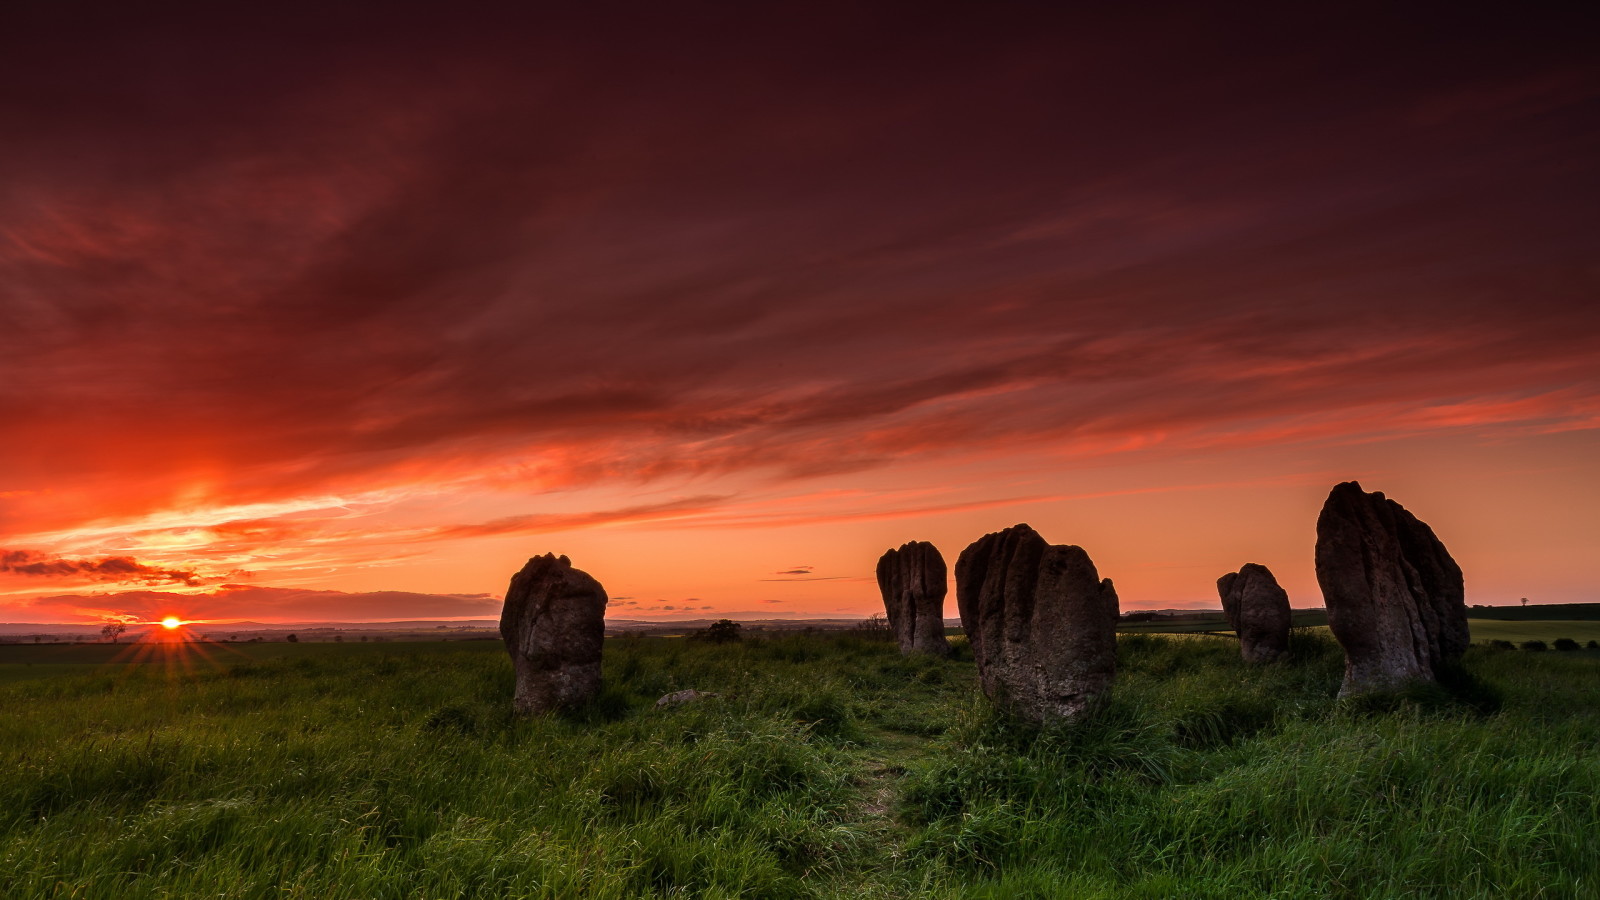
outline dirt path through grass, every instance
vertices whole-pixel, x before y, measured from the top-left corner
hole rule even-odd
[[[931,752],[932,741],[926,737],[874,726],[863,728],[870,741],[863,745],[859,763],[863,773],[858,776],[862,792],[862,818],[865,825],[881,819],[883,827],[894,828],[892,813],[895,790],[910,763],[922,758]]]

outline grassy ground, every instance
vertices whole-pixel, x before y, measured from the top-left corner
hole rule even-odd
[[[1116,697],[1090,722],[1046,733],[1000,718],[975,694],[971,662],[900,658],[891,647],[854,637],[796,636],[718,646],[662,638],[609,641],[604,695],[574,714],[515,722],[508,716],[511,670],[499,646],[481,643],[252,645],[207,663],[102,667],[84,674],[1,683],[0,897],[428,897],[1591,897],[1600,894],[1600,662],[1593,654],[1473,650],[1450,688],[1359,703],[1335,702],[1342,657],[1326,638],[1299,632],[1293,665],[1247,668],[1224,637],[1124,635]],[[653,710],[657,695],[689,686],[723,695],[676,710]]]
[[[1542,640],[1548,643],[1560,638],[1569,638],[1585,644],[1589,640],[1600,640],[1600,620],[1537,620],[1517,621],[1469,620],[1473,642],[1485,642],[1496,639],[1517,642],[1529,640]]]

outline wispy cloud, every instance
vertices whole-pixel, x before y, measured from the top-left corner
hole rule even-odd
[[[505,517],[482,523],[448,526],[427,530],[416,537],[420,540],[446,540],[494,535],[543,533],[597,527],[614,524],[636,522],[649,522],[688,517],[716,508],[727,497],[707,495],[617,509],[575,513],[532,514]]]
[[[802,576],[800,577],[786,577],[758,579],[758,581],[765,582],[802,582],[823,581],[844,580],[850,576]]]

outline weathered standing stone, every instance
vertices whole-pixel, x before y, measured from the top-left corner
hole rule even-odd
[[[1401,506],[1378,492],[1365,493],[1355,481],[1334,486],[1318,517],[1315,562],[1317,578],[1325,599],[1330,627],[1347,654],[1341,696],[1391,688],[1410,681],[1435,681],[1444,666],[1460,658],[1469,643],[1462,572],[1431,529]]]
[[[950,646],[944,635],[943,603],[948,590],[946,566],[941,554],[933,544],[926,542],[909,542],[896,549],[886,551],[877,564],[877,578],[889,622],[903,655],[918,653],[940,656],[949,656]]]
[[[1080,715],[1110,690],[1115,673],[1118,600],[1110,579],[1101,580],[1087,553],[1078,546],[1051,545],[1024,523],[981,538],[963,551],[956,564],[957,597],[962,624],[974,652],[981,686],[987,697],[1018,715],[1038,722]]]
[[[517,713],[538,713],[579,704],[593,697],[599,690],[607,595],[601,585],[587,573],[572,567],[567,557],[548,554],[533,558],[511,579],[500,622],[501,633],[514,665],[516,680],[514,706]]]
[[[1287,593],[1277,582],[1267,566],[1247,562],[1238,573],[1229,573],[1218,579],[1217,587],[1227,619],[1240,640],[1242,658],[1249,662],[1269,662],[1287,658],[1291,615]]]

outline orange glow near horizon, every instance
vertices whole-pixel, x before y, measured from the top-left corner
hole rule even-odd
[[[1103,576],[1114,579],[1125,610],[1216,606],[1215,577],[1252,560],[1272,567],[1298,607],[1321,605],[1310,561],[1316,511],[1331,484],[1352,477],[1397,499],[1433,527],[1466,570],[1469,604],[1587,601],[1583,544],[1600,536],[1568,498],[1595,487],[1585,455],[1595,449],[1587,434],[1523,441],[1521,471],[1503,464],[1509,449],[1503,442],[1463,446],[1449,437],[1326,447],[1263,447],[1211,457],[1204,480],[1167,481],[1167,460],[1095,459],[1087,466],[1041,456],[978,458],[962,469],[925,464],[818,479],[789,491],[728,479],[726,491],[693,502],[623,505],[628,495],[573,491],[553,499],[570,508],[586,502],[617,513],[549,513],[536,520],[496,524],[480,533],[418,542],[409,521],[424,515],[419,509],[366,509],[359,516],[257,520],[247,529],[279,535],[272,543],[253,550],[230,536],[196,546],[259,572],[247,582],[182,588],[182,601],[207,620],[253,620],[267,623],[497,617],[504,584],[529,556],[548,551],[561,552],[602,581],[613,601],[607,615],[615,619],[868,616],[881,606],[872,570],[881,551],[912,539],[933,541],[952,567],[963,546],[987,532],[1026,521],[1052,542],[1084,545]],[[46,622],[127,613],[167,629],[175,596],[167,589],[71,595],[58,606],[27,600]],[[184,553],[142,557],[165,568],[202,570],[205,557]],[[1307,452],[1317,452],[1327,468],[1264,475]],[[1459,488],[1489,468],[1503,473],[1467,492]],[[930,487],[955,473],[968,482]],[[504,497],[484,495],[482,503],[505,503]],[[953,591],[946,612],[955,616]]]
[[[1083,546],[1128,610],[1220,606],[1214,581],[1249,561],[1268,565],[1298,607],[1321,605],[1312,562],[1315,520],[1330,487],[1349,479],[1394,498],[1433,528],[1464,569],[1469,604],[1600,601],[1600,319],[1594,258],[1595,78],[1591,31],[1542,18],[1514,40],[1483,23],[1398,14],[1400,31],[1278,4],[1270,17],[1087,16],[1067,4],[1034,4],[959,32],[890,15],[807,13],[790,23],[768,3],[685,30],[678,11],[591,31],[577,19],[506,28],[474,15],[448,28],[397,11],[378,27],[297,43],[290,76],[258,28],[162,23],[159,66],[129,65],[128,35],[61,23],[73,40],[11,40],[0,66],[36,88],[10,115],[0,160],[10,190],[0,202],[0,625],[121,622],[175,642],[222,621],[277,623],[496,619],[509,578],[533,555],[559,552],[604,584],[611,618],[863,617],[882,610],[873,572],[878,555],[909,540],[933,541],[950,566],[981,535],[1025,521],[1051,542]],[[1306,63],[1359,57],[1358,68]]]

